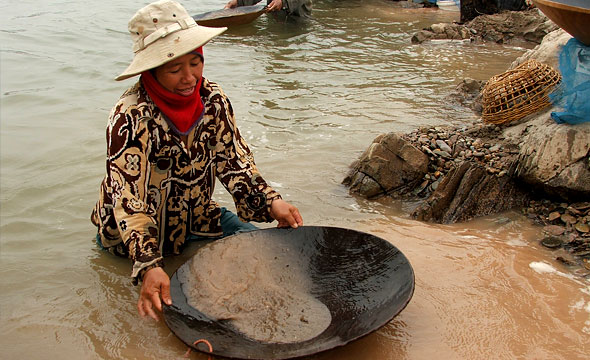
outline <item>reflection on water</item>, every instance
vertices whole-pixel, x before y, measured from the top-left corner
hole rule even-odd
[[[250,25],[232,29],[205,47],[205,76],[220,83],[232,101],[242,131],[255,152],[259,169],[284,196],[300,208],[307,224],[342,226],[370,232],[388,239],[408,256],[416,273],[416,289],[412,301],[402,313],[381,330],[344,347],[311,357],[319,359],[541,358],[582,359],[590,352],[590,291],[588,281],[570,277],[549,252],[536,244],[537,230],[516,213],[447,227],[423,224],[408,220],[407,204],[368,201],[351,197],[340,184],[349,166],[379,133],[471,121],[474,115],[448,100],[448,94],[464,76],[483,80],[504,70],[526,49],[489,45],[449,44],[411,45],[412,33],[435,22],[452,21],[453,14],[432,9],[402,9],[394,2],[383,0],[315,1],[314,20],[303,26],[275,21],[265,15]],[[120,83],[112,80],[131,60],[131,45],[125,26],[139,3],[107,0],[100,2],[5,0],[0,5],[0,192],[0,272],[2,296],[0,300],[1,343],[4,358],[77,358],[81,359],[166,358],[180,357],[186,348],[163,324],[138,318],[135,306],[138,289],[129,284],[130,263],[95,250],[92,243],[95,232],[88,219],[104,169],[106,119],[111,106],[133,80]],[[220,8],[225,0],[202,0],[184,3],[191,14]],[[194,245],[184,255],[167,260],[167,270],[171,272],[189,257]],[[219,192],[219,203],[231,207],[230,197]]]

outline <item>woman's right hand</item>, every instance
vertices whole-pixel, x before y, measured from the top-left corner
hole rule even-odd
[[[289,227],[296,228],[303,225],[303,221],[298,209],[294,206],[281,199],[276,199],[271,202],[270,214],[272,218],[278,221],[278,227]]]
[[[158,317],[155,312],[154,308],[161,312],[162,310],[162,300],[168,305],[172,304],[170,293],[170,279],[164,270],[160,267],[155,267],[145,272],[140,292],[140,294],[137,306],[139,313],[143,318],[147,315],[157,321]]]

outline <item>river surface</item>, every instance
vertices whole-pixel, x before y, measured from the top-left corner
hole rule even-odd
[[[540,231],[516,211],[448,227],[417,222],[408,217],[412,205],[387,200],[368,201],[350,196],[341,183],[350,165],[381,132],[408,132],[418,127],[473,122],[474,114],[449,100],[449,94],[463,77],[483,80],[504,71],[526,48],[458,43],[411,45],[411,34],[433,23],[458,20],[458,14],[434,9],[404,9],[387,0],[315,1],[314,20],[302,25],[280,22],[266,15],[251,24],[228,31],[205,47],[205,76],[219,83],[232,101],[241,130],[251,146],[263,175],[286,199],[300,208],[306,224],[340,226],[373,233],[391,242],[409,258],[416,275],[416,292],[406,309],[382,329],[344,347],[309,357],[313,359],[587,359],[590,352],[590,289],[588,281],[573,275],[554,260],[556,255],[538,245]],[[0,359],[160,359],[181,358],[187,347],[161,322],[140,318],[135,306],[139,290],[129,282],[130,262],[101,252],[93,245],[95,230],[88,219],[104,172],[106,118],[111,107],[132,81],[113,81],[131,60],[131,46],[126,22],[145,1],[5,0],[0,5],[1,116],[0,121],[0,201]],[[190,14],[220,9],[226,0],[200,0],[183,3]],[[184,254],[167,262],[168,273],[183,263],[196,248],[190,246]],[[231,199],[218,189],[218,202],[231,207]],[[192,353],[191,358],[206,359],[205,355]]]

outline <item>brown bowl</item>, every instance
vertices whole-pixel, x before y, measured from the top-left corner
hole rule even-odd
[[[533,0],[534,4],[550,19],[556,24],[575,38],[587,46],[590,46],[590,1],[586,0]]]
[[[232,26],[248,24],[258,18],[259,16],[267,11],[266,5],[254,5],[252,6],[245,6],[228,9],[223,9],[204,13],[193,16],[198,25],[210,27],[232,27]]]

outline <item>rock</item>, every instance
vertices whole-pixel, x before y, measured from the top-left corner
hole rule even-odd
[[[424,180],[413,192],[412,194],[416,196],[420,195],[428,186],[429,185],[429,181],[428,180]]]
[[[542,245],[549,248],[554,249],[561,247],[563,243],[558,237],[553,236],[549,236],[549,237],[544,238],[541,242]]]
[[[431,31],[435,33],[436,34],[444,34],[445,32],[445,30],[448,24],[444,23],[437,23],[439,24],[434,24],[428,29]]]
[[[445,159],[451,159],[452,157],[448,152],[439,150],[437,149],[438,150],[434,150],[433,153],[434,154],[437,156],[439,156]]]
[[[433,24],[429,27],[419,31],[411,38],[412,43],[421,43],[428,40],[467,40],[471,38],[471,33],[463,25],[448,23],[436,23],[438,24]]]
[[[590,254],[590,250],[583,250],[579,251],[575,251],[574,250],[573,255],[581,257],[589,256]]]
[[[590,230],[590,228],[588,224],[578,222],[578,223],[575,224],[575,229],[580,232],[583,233],[588,233]]]
[[[558,196],[566,200],[590,198],[590,160],[589,156],[590,146],[590,123],[584,123],[575,125],[557,124],[550,118],[549,109],[525,123],[516,125],[506,130],[505,135],[520,145],[518,165],[514,175],[530,185],[551,195]]]
[[[450,171],[430,197],[418,206],[410,216],[418,220],[442,223],[450,223],[469,220],[479,216],[483,216],[518,207],[524,206],[528,200],[527,194],[523,191],[507,177],[500,178],[488,175],[482,166],[468,162],[464,162],[458,167]]]
[[[568,206],[566,210],[567,210],[567,212],[575,216],[578,216],[582,214],[583,213],[579,210],[571,206]]]
[[[440,149],[441,150],[449,154],[453,152],[451,148],[444,140],[436,140],[436,143],[437,145]]]
[[[412,43],[420,43],[430,40],[468,40],[488,41],[506,44],[520,42],[531,42],[539,44],[545,35],[559,28],[556,25],[537,9],[523,11],[506,11],[489,15],[485,14],[477,17],[463,25],[446,23],[434,24],[427,28],[419,31],[412,37]]]
[[[559,28],[556,25],[537,9],[522,11],[507,11],[496,14],[478,16],[465,25],[477,31],[479,35],[485,40],[504,44],[513,43],[516,41],[527,41],[540,43],[544,36]]]
[[[559,211],[554,211],[549,214],[548,219],[549,221],[553,221],[560,218],[561,217],[561,213],[557,212]]]
[[[451,95],[454,100],[459,103],[472,109],[475,113],[481,114],[482,107],[481,96],[481,90],[485,84],[485,82],[480,80],[476,80],[469,78],[465,78],[456,86],[455,91]]]
[[[384,193],[384,189],[373,179],[369,176],[357,171],[351,175],[346,179],[344,183],[350,186],[351,192],[355,192],[361,194],[367,198],[371,198],[375,197]]]
[[[353,164],[348,176],[344,179],[343,183],[350,186],[350,191],[361,195],[370,198],[389,193],[408,194],[421,182],[428,170],[429,159],[424,153],[393,132],[378,137],[365,152],[358,161]]]
[[[577,264],[574,261],[567,259],[561,256],[559,256],[555,258],[557,259],[555,260],[559,261],[564,264],[568,266],[574,266]]]
[[[566,230],[564,227],[556,225],[548,225],[543,228],[543,231],[551,235],[557,236],[560,235],[564,234]]]
[[[575,203],[571,204],[571,208],[572,207],[580,211],[586,210],[590,209],[590,202],[577,202],[579,203]]]
[[[415,44],[422,43],[430,38],[430,32],[425,30],[421,30],[414,34],[411,39],[411,42]]]

